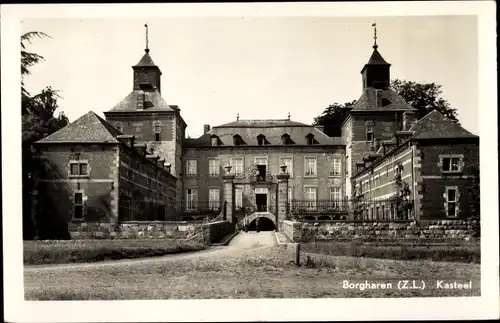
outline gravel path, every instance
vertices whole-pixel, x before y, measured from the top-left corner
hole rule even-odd
[[[40,265],[24,266],[24,272],[59,270],[85,268],[91,267],[95,268],[99,267],[127,265],[136,264],[153,263],[187,259],[208,258],[206,257],[215,258],[228,257],[237,255],[243,251],[250,249],[273,246],[277,245],[276,238],[274,232],[247,232],[240,232],[232,239],[228,246],[222,246],[212,247],[206,250],[154,257],[133,259],[113,260],[90,263],[76,263],[48,265]]]

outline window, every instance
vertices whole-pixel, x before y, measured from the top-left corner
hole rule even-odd
[[[237,146],[244,145],[244,143],[240,135],[234,135],[233,138],[234,145]]]
[[[235,208],[238,209],[242,209],[243,207],[243,189],[240,187],[235,187]]]
[[[291,187],[288,187],[288,206],[290,210],[292,208],[293,192],[293,187],[289,186]]]
[[[264,135],[260,135],[257,137],[257,141],[259,146],[264,145],[268,144],[267,143],[267,141]]]
[[[186,160],[186,176],[196,176],[197,174],[197,161],[195,160]]]
[[[306,137],[306,141],[307,145],[314,145],[316,142],[314,138],[314,135],[310,134],[309,133]]]
[[[368,121],[365,126],[366,128],[366,141],[370,142],[374,141],[373,126],[373,122],[369,121]]]
[[[215,177],[219,176],[220,164],[218,159],[209,159],[209,175],[213,177]]]
[[[280,157],[280,165],[286,165],[286,173],[290,175],[291,178],[293,174],[293,166],[292,157]],[[280,171],[281,173],[281,170]]]
[[[284,145],[288,145],[292,144],[292,141],[289,135],[288,134],[284,134],[281,139],[282,139],[282,144]]]
[[[75,176],[87,176],[89,175],[88,168],[88,162],[86,161],[71,161],[70,164],[70,176],[74,177]]]
[[[442,171],[445,172],[460,172],[462,168],[461,162],[461,158],[457,156],[450,156],[448,157],[441,157]]]
[[[197,206],[197,189],[187,189],[186,200],[186,208],[188,211],[192,211],[196,210]]]
[[[305,187],[305,192],[306,208],[309,209],[315,209],[316,207],[316,198],[317,188],[315,187]]]
[[[155,141],[160,141],[160,139],[161,125],[159,121],[155,121],[153,124],[153,131],[155,135]]]
[[[305,176],[310,176],[308,177],[316,176],[317,174],[317,161],[316,157],[305,157]]]
[[[211,138],[211,142],[212,146],[218,146],[219,144],[219,138],[216,136],[212,136]]]
[[[115,125],[115,127],[118,131],[123,132],[123,124],[120,122],[116,122]]]
[[[336,208],[340,207],[341,199],[341,191],[340,187],[330,187],[330,198],[331,206],[335,208]]]
[[[212,188],[214,189],[209,189],[209,209],[212,210],[216,210],[220,208],[220,189],[216,188]]]
[[[243,174],[243,158],[231,158],[230,160],[230,164],[232,167],[232,173],[238,176]]]
[[[456,187],[448,187],[447,186],[445,195],[446,201],[446,215],[449,217],[457,217],[458,213],[458,192]]]
[[[332,163],[332,167],[330,171],[330,176],[340,176],[341,174],[341,159],[339,158],[333,158]]]
[[[83,220],[83,192],[77,192],[75,193],[74,194],[74,211],[73,218],[76,220]]]

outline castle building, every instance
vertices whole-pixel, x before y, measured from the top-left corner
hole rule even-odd
[[[106,121],[90,112],[66,127],[40,141],[36,144],[60,175],[56,178],[40,176],[39,183],[66,183],[57,191],[62,197],[61,212],[72,212],[74,221],[89,221],[96,218],[109,218],[121,221],[143,221],[149,218],[136,206],[145,200],[161,202],[165,210],[160,220],[178,219],[195,220],[224,211],[230,222],[251,221],[258,217],[266,218],[279,230],[281,222],[293,215],[306,215],[305,220],[368,219],[397,219],[401,196],[413,206],[404,210],[406,215],[419,219],[441,219],[463,217],[467,214],[467,188],[472,179],[471,167],[478,167],[479,138],[435,110],[417,121],[417,111],[390,87],[390,64],[385,61],[375,43],[371,57],[362,69],[362,94],[342,124],[340,137],[328,137],[321,127],[286,119],[241,120],[238,116],[235,121],[215,126],[205,125],[201,137],[193,139],[185,139],[186,124],[177,105],[168,105],[161,93],[161,71],[151,58],[148,47],[138,64],[133,66],[133,86],[130,94],[105,113]],[[95,207],[102,200],[107,201],[108,207]]]

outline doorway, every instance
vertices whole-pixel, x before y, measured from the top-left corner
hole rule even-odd
[[[266,212],[267,210],[267,194],[256,194],[256,201],[257,211],[260,212]]]

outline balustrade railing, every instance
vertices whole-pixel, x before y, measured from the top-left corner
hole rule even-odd
[[[394,199],[388,199],[384,200],[373,200],[371,201],[363,200],[291,200],[289,204],[290,213],[295,220],[302,221],[333,220],[358,220],[369,221],[392,220],[408,220],[411,216],[411,207],[408,207],[411,201],[403,205],[402,203],[396,203]]]

